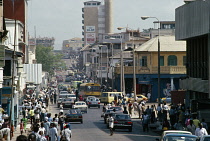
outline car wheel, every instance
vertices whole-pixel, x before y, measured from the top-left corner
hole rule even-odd
[[[81,120],[81,125],[83,122],[83,120]]]
[[[100,106],[97,107],[100,109]]]
[[[87,107],[90,108],[90,106]]]
[[[132,132],[132,128],[133,127],[129,128],[129,132]]]

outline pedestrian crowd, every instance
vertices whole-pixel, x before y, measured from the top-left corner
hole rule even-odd
[[[141,120],[142,125],[143,129],[144,132],[149,131],[149,127],[150,125],[154,125],[155,127],[161,131],[168,130],[183,130],[191,132],[192,134],[200,137],[204,135],[208,135],[208,126],[206,122],[205,123],[205,119],[199,120],[196,114],[191,113],[191,112],[190,108],[185,106],[185,104],[181,104],[181,102],[180,102],[176,105],[172,103],[172,104],[168,105],[167,103],[163,102],[162,102],[156,106],[156,105],[151,104],[147,104],[147,100],[145,99],[141,100],[138,103],[136,99],[134,102],[129,101],[127,102],[125,98],[124,98],[106,105],[105,105],[103,109],[109,108],[111,106],[122,106],[124,110],[123,113],[125,114],[129,114],[130,116],[137,115],[138,115]],[[113,133],[111,129],[111,131],[110,130],[112,136]],[[110,124],[112,128],[112,126],[114,125]]]
[[[22,115],[22,119],[21,119],[19,124],[20,132],[20,136],[16,137],[16,141],[60,141],[64,140],[66,141],[70,141],[71,136],[72,136],[70,123],[66,123],[65,120],[65,116],[63,115],[63,111],[58,113],[53,116],[48,109],[49,105],[49,101],[52,104],[56,104],[57,93],[55,88],[50,88],[50,87],[46,89],[41,89],[40,94],[37,96],[35,92],[26,94],[24,99],[22,103],[20,114]],[[0,140],[5,141],[9,141],[13,137],[12,133],[14,132],[14,129],[10,128],[11,124],[9,122],[9,118],[4,118],[3,124],[1,124],[0,136]],[[27,133],[29,135],[27,136],[23,135],[23,133]],[[27,130],[27,125],[31,127]],[[61,108],[62,110],[62,105]]]

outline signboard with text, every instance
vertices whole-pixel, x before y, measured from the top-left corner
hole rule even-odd
[[[95,26],[86,26],[86,32],[95,32]]]
[[[92,44],[95,43],[96,40],[95,33],[86,33],[86,41],[88,44]]]

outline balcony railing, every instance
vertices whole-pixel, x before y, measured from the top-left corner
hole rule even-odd
[[[160,69],[160,73],[163,74],[186,74],[186,67],[184,66],[161,66]],[[137,66],[135,68],[136,70],[136,74],[157,74],[158,72],[158,67],[150,67],[152,68],[144,67]],[[133,66],[125,66],[124,69],[124,74],[132,74],[133,72]],[[116,74],[120,74],[121,70],[120,72],[121,67],[115,67],[115,72]]]

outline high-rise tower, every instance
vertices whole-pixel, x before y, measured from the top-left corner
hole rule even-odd
[[[113,9],[113,4],[112,0],[105,0],[105,33],[112,33],[113,31],[113,15],[112,13]]]
[[[93,44],[97,41],[99,33],[100,34],[107,33],[111,33],[113,24],[112,25],[113,20],[112,15],[112,0],[104,0],[104,3],[97,1],[90,1],[84,2],[84,8],[82,9],[83,13],[82,18],[83,16],[83,21],[84,26],[82,27],[84,31],[83,30],[84,40],[84,45]]]

